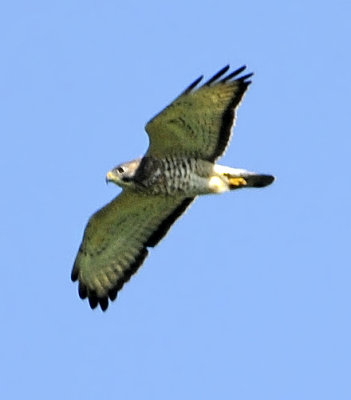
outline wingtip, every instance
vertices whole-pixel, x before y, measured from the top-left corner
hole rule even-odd
[[[203,75],[200,76],[194,81],[183,91],[181,95],[189,93],[196,87],[203,78]]]
[[[78,278],[79,273],[78,272],[78,271],[74,266],[71,273],[71,280],[72,282],[76,282]]]
[[[119,289],[117,288],[119,287],[115,287],[115,288],[109,290],[108,295],[110,300],[113,301],[117,298],[117,294]]]
[[[108,304],[109,306],[108,298],[106,297],[102,297],[104,298],[99,298],[98,301],[101,309],[104,313],[108,308]]]
[[[253,73],[249,73],[239,77],[237,76],[239,75],[247,68],[246,65],[244,65],[232,72],[228,75],[224,77],[221,81],[223,83],[227,82],[232,79],[236,77],[235,81],[242,82],[249,84],[252,82],[246,80],[252,76],[253,76]]]
[[[89,306],[90,304],[91,309],[95,309],[96,308],[98,304],[98,300],[95,294],[91,293],[90,292],[88,300],[89,302]]]
[[[78,288],[78,292],[79,296],[81,299],[85,299],[87,296],[88,295],[87,288],[82,282],[79,282]]]
[[[88,298],[88,300],[90,308],[94,310],[95,309],[99,306],[100,306],[101,310],[104,312],[108,309],[109,303],[108,297],[96,297],[98,296],[94,293],[89,293]]]
[[[230,64],[228,64],[221,69],[207,81],[205,82],[204,86],[209,86],[216,81],[228,71],[230,67]]]
[[[252,72],[247,74],[246,74],[237,79],[239,81],[244,81],[242,82],[246,81],[247,82],[245,83],[250,82],[252,81],[247,81],[247,79],[248,79],[254,75],[254,73]]]

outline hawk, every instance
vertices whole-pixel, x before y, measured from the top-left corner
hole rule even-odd
[[[167,107],[147,123],[145,128],[150,140],[150,145],[144,157],[119,165],[107,173],[106,181],[115,183],[123,189],[122,193],[92,216],[88,222],[73,268],[71,277],[73,281],[79,281],[78,295],[83,299],[88,298],[90,307],[94,309],[99,305],[104,312],[111,301],[115,300],[118,292],[143,263],[148,254],[148,248],[155,247],[166,234],[177,218],[181,216],[198,195],[223,192],[250,187],[264,187],[272,183],[274,179],[273,175],[260,174],[241,169],[227,167],[216,164],[216,160],[225,152],[231,137],[236,111],[251,81],[249,79],[253,74],[242,75],[246,65],[230,73],[228,64],[201,86],[196,89],[203,76],[199,77],[189,86]]]

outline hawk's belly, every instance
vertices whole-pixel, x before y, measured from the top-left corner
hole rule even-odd
[[[221,177],[214,172],[214,164],[204,160],[192,158],[183,158],[171,157],[163,159],[156,159],[147,157],[141,164],[141,169],[138,173],[137,180],[139,184],[138,187],[143,191],[149,194],[158,195],[163,194],[175,196],[179,195],[187,197],[217,192],[219,190],[214,190],[214,186],[220,186]],[[218,182],[214,182],[217,178]]]

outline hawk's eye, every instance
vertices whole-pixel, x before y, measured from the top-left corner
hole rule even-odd
[[[125,170],[121,167],[118,167],[117,170],[119,173],[123,173],[124,171]]]

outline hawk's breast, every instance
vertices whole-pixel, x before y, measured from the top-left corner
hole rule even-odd
[[[208,187],[208,182],[213,170],[213,164],[207,161],[193,158],[179,157],[172,156],[161,159],[150,157],[144,157],[142,160],[134,178],[135,182],[139,185],[140,190],[154,195],[158,195],[162,194],[176,196],[193,196],[209,192]]]

